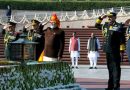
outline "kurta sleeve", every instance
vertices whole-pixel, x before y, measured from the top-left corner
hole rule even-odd
[[[80,39],[78,37],[78,51],[80,51]]]
[[[89,45],[90,39],[88,39],[87,45],[87,49],[89,49]]]
[[[71,39],[70,37],[69,46],[69,53],[71,50]]]
[[[101,49],[100,42],[98,38],[97,41],[98,49]]]

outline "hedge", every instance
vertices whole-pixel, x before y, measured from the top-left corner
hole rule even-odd
[[[27,65],[11,65],[0,67],[0,90],[36,90],[34,89],[43,90],[38,88],[44,88],[51,87],[55,86],[62,85],[74,84],[75,82],[74,73],[73,73],[71,68],[68,63],[62,62],[44,62],[33,64],[34,62],[27,63]]]
[[[122,1],[118,2],[117,0],[117,2],[111,1],[107,2],[107,1],[98,2],[100,1],[86,2],[37,2],[23,1],[25,2],[21,1],[0,1],[0,3],[3,3],[0,5],[0,9],[6,9],[7,4],[8,5],[11,5],[12,9],[15,10],[37,10],[52,11],[75,11],[73,10],[80,11],[94,9],[95,9],[109,8],[114,7],[129,6],[130,4],[130,2],[128,1]]]

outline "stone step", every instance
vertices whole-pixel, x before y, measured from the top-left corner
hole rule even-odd
[[[89,64],[89,61],[87,57],[87,48],[86,50],[87,46],[87,42],[92,32],[94,32],[100,41],[101,45],[102,45],[103,42],[102,31],[97,29],[93,27],[89,27],[91,28],[87,28],[81,29],[82,28],[78,29],[73,29],[75,28],[71,29],[63,29],[65,32],[65,48],[63,54],[63,61],[70,63],[71,63],[70,54],[68,51],[69,47],[69,41],[71,36],[72,38],[72,33],[75,32],[77,32],[77,34],[80,39],[81,49],[80,53],[79,64]],[[102,49],[100,50],[99,51],[100,57],[98,59],[98,64],[105,65],[106,63],[106,58],[105,54]],[[0,59],[3,58],[5,58],[4,53],[4,43],[3,38],[0,34]],[[124,60],[128,62],[128,60],[126,55],[125,53]]]
[[[97,31],[98,29],[97,28],[80,28],[78,29],[78,28],[68,28],[66,29],[66,28],[62,28],[62,30],[64,30],[64,31],[84,31],[85,30],[85,31],[89,31],[89,30],[91,31],[92,29],[93,31]],[[100,30],[99,31],[100,31]]]
[[[2,54],[1,53],[0,58],[5,58],[5,56],[6,55]]]
[[[88,53],[88,50],[84,49],[81,48],[80,54],[81,53]],[[69,53],[69,49],[65,49],[64,52],[64,54]],[[105,53],[101,50],[99,50],[99,52],[100,54]]]
[[[94,26],[86,26],[90,29],[91,27],[91,29],[96,27]]]
[[[3,52],[3,49],[0,48],[0,52]]]
[[[89,51],[82,49],[84,50],[81,49],[80,53],[84,54],[82,53],[87,54],[88,52]],[[64,50],[64,54],[69,53],[69,51],[70,50],[66,49]],[[99,52],[100,54],[104,54],[104,52],[100,50]]]
[[[1,50],[0,55],[4,54],[3,50],[2,52]]]
[[[91,35],[91,33],[95,33],[93,34],[97,35],[101,34],[102,36],[102,31],[95,31],[97,32],[93,31],[88,31],[90,32],[84,31],[77,31],[77,33],[76,31],[77,35],[83,34],[84,35]],[[65,31],[65,34],[72,35],[72,34],[74,31],[73,32],[69,31]]]
[[[84,37],[82,36],[86,37],[90,37],[91,36],[91,32],[90,34],[86,34],[85,31],[82,35],[82,33],[78,33],[77,36],[80,37]],[[70,33],[66,33],[66,35],[64,36],[71,37],[72,37],[72,34]],[[102,37],[102,36],[101,32],[100,34],[96,34],[97,37]]]
[[[77,37],[81,38],[79,39],[85,39],[87,40],[91,37],[89,36],[85,36],[87,35],[83,36],[82,35]],[[73,36],[72,35],[70,36],[65,36],[65,39],[69,39]],[[105,39],[101,36],[96,38],[100,39],[98,40],[103,39]]]

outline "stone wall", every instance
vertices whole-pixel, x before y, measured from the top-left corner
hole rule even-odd
[[[60,27],[63,28],[87,28],[87,26],[94,26],[96,18],[93,18],[89,19],[83,19],[73,20],[61,21]],[[44,15],[47,13],[49,18],[50,14],[51,16],[52,11],[46,11],[48,12],[44,11],[33,11],[19,10],[13,10],[12,13],[12,15],[21,17],[16,19],[19,19],[15,21],[18,21],[22,19],[24,15],[29,16],[26,18],[32,19],[34,16],[35,18],[35,14]],[[123,16],[117,17],[117,21],[120,22],[126,23],[124,22],[130,18],[130,17],[128,14],[127,16]],[[24,25],[28,23],[26,21],[25,23],[21,23],[17,24],[17,30],[22,30]],[[0,10],[0,18],[3,17],[5,17],[5,14],[6,10]],[[61,18],[61,14],[66,13],[66,11],[62,11],[60,12],[56,12],[56,14],[57,14],[59,18]],[[70,17],[72,17],[74,15],[74,11],[70,12],[68,12]],[[78,16],[81,16],[82,13],[80,12],[82,11],[78,11]],[[48,23],[45,27],[45,28],[49,26],[49,25]],[[108,20],[103,20],[103,22],[107,21]]]

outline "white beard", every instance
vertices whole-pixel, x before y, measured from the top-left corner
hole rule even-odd
[[[49,27],[52,29],[54,29],[54,26],[52,25]]]
[[[50,28],[54,29],[54,28],[58,27],[55,25],[51,25]]]

